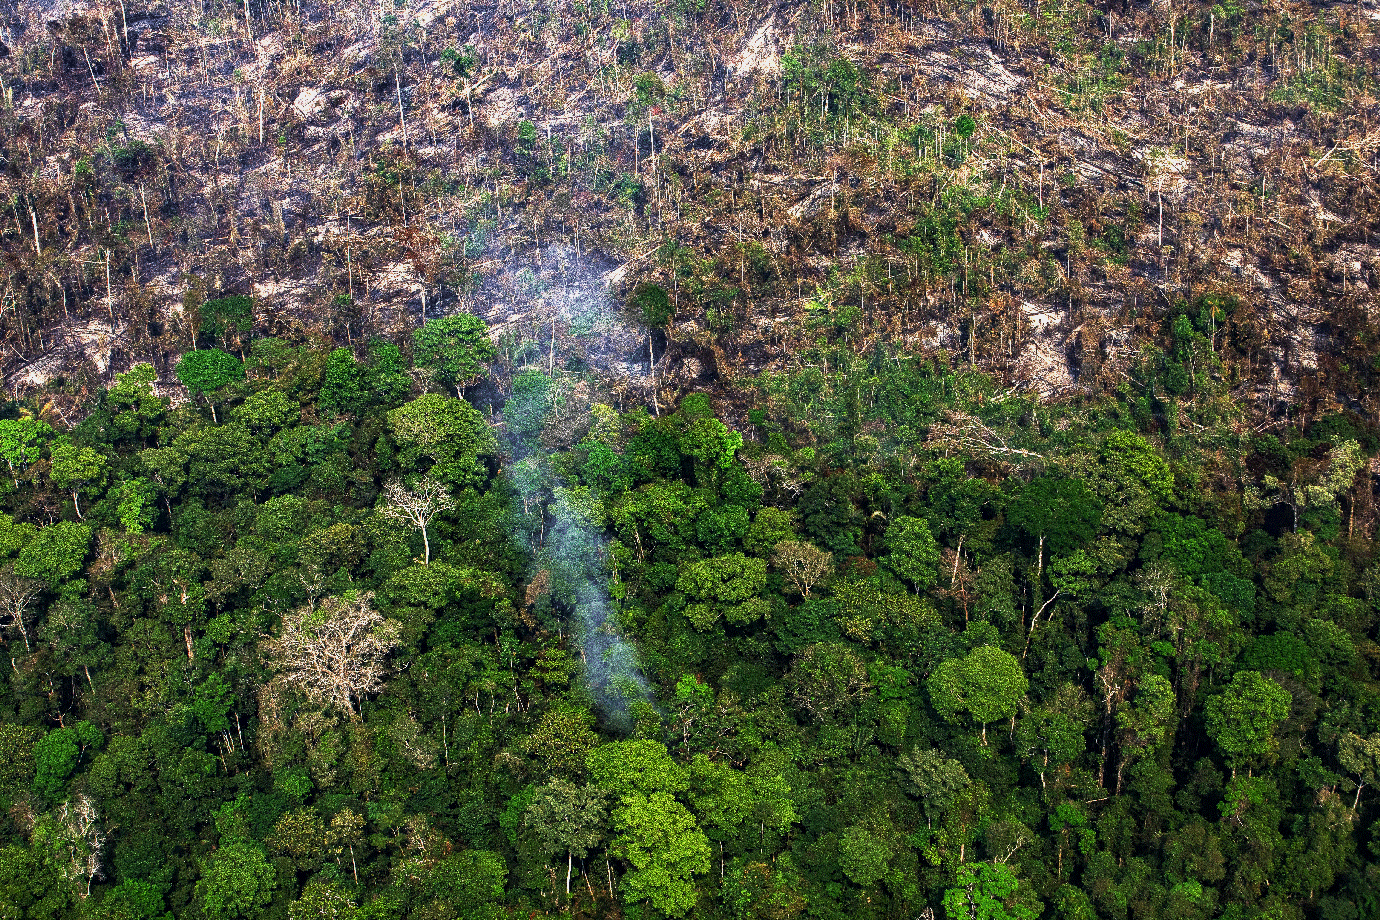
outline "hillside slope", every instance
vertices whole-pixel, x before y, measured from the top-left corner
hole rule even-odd
[[[136,360],[152,360],[166,380],[172,359],[197,343],[267,334],[329,338],[343,345],[405,335],[426,316],[466,309],[486,317],[512,358],[525,342],[593,366],[613,385],[647,402],[652,380],[641,317],[619,305],[647,282],[666,290],[674,316],[650,345],[660,387],[733,389],[732,380],[803,363],[821,339],[865,355],[878,343],[977,366],[1048,395],[1132,386],[1151,396],[1174,391],[1143,346],[1173,347],[1173,316],[1185,313],[1222,361],[1222,386],[1266,415],[1286,396],[1305,416],[1339,407],[1370,413],[1376,259],[1376,4],[966,4],[526,3],[261,4],[7,3],[4,12],[0,153],[5,167],[0,329],[8,387],[18,393],[55,381],[74,405]],[[252,294],[253,330],[202,315],[206,300]]]

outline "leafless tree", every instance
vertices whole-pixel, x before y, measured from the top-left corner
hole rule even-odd
[[[84,881],[84,890],[78,892],[83,899],[89,896],[92,882],[103,877],[102,852],[107,836],[100,826],[99,816],[94,800],[89,796],[81,794],[70,799],[56,811],[37,820],[33,832],[36,837],[45,836],[54,853],[62,856],[58,868],[68,880],[79,885]]]
[[[423,479],[413,488],[409,488],[399,481],[392,482],[386,488],[384,498],[386,504],[381,513],[386,517],[411,524],[421,531],[424,541],[424,564],[429,564],[430,550],[427,527],[435,517],[455,507],[455,502],[444,485],[428,477]]]
[[[282,681],[300,690],[312,700],[356,714],[356,704],[366,696],[381,690],[387,670],[386,657],[399,643],[400,626],[395,622],[386,619],[372,607],[372,592],[352,596],[327,598],[319,605],[300,608],[284,617],[280,635],[267,641],[266,647]]]
[[[42,588],[42,584],[35,580],[21,577],[14,574],[12,568],[6,568],[0,575],[0,628],[12,628],[18,630],[26,645],[26,650],[31,650],[26,621],[30,617],[32,607]]]
[[[809,543],[793,541],[783,541],[777,545],[773,558],[774,565],[793,583],[804,598],[809,598],[811,590],[819,581],[828,576],[832,569],[832,553],[820,549]]]

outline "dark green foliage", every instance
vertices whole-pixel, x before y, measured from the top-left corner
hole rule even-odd
[[[205,301],[199,311],[202,336],[212,341],[228,341],[232,335],[237,336],[251,331],[253,324],[253,298],[242,295],[232,295]]]
[[[1007,507],[1007,521],[1021,529],[1033,542],[1043,545],[1051,554],[1062,555],[1085,545],[1096,536],[1102,517],[1102,505],[1080,480],[1047,475],[1035,479],[1023,487]]]
[[[240,360],[218,349],[209,349],[189,352],[180,359],[175,372],[180,382],[194,393],[205,395],[215,391],[234,381],[244,378],[244,367]]]
[[[427,322],[413,333],[414,360],[417,366],[431,372],[439,383],[456,388],[457,392],[474,382],[486,372],[487,365],[497,357],[497,351],[489,337],[487,326],[481,319],[470,314],[458,314]]]
[[[640,320],[649,327],[656,328],[664,327],[674,317],[670,298],[666,291],[658,285],[648,284],[639,287],[632,297],[632,302]]]
[[[572,420],[572,379],[546,365],[514,368],[507,402],[490,418],[466,401],[431,391],[412,399],[411,369],[396,346],[375,344],[365,357],[258,341],[246,376],[229,353],[190,352],[179,371],[193,392],[215,398],[213,419],[153,397],[151,367],[121,374],[84,424],[58,433],[35,412],[0,422],[0,451],[9,463],[0,527],[0,633],[8,665],[0,699],[0,913],[79,920],[515,917],[906,917],[932,909],[962,918],[1368,916],[1380,899],[1374,848],[1380,751],[1374,636],[1380,575],[1366,532],[1365,422],[1340,415],[1278,440],[1159,438],[1117,426],[1123,407],[1040,405],[911,357],[847,360],[764,383],[749,439],[726,422],[732,397],[691,392],[662,417],[600,405]],[[332,706],[283,649],[289,623],[318,638],[340,610],[376,611],[387,646],[376,680]],[[579,615],[599,605],[636,648],[649,693],[612,716],[584,683]],[[442,482],[453,505],[429,523],[430,563],[415,528],[384,512],[394,483]],[[1178,311],[1168,362],[1201,367],[1201,304]],[[596,590],[573,593],[571,567],[555,550],[578,552]],[[82,869],[92,837],[102,836],[99,876]],[[525,447],[515,458],[500,451],[499,432]],[[1273,500],[1299,506],[1281,527]]]

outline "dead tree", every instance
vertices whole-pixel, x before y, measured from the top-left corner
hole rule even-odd
[[[808,543],[795,541],[783,541],[777,545],[772,561],[778,570],[793,583],[803,598],[809,598],[811,590],[819,581],[828,576],[832,569],[832,554]]]
[[[31,650],[31,646],[26,622],[30,617],[34,603],[42,589],[42,582],[18,576],[9,568],[0,573],[0,629],[7,628],[16,629],[24,640],[27,652]]]
[[[266,648],[282,682],[298,689],[311,700],[357,715],[356,705],[366,696],[381,691],[388,669],[386,658],[399,643],[400,626],[395,622],[386,619],[372,607],[372,592],[344,598],[334,597],[324,599],[320,605],[300,608],[284,617],[280,635],[267,641]]]
[[[424,478],[411,490],[400,482],[395,481],[386,487],[384,499],[386,506],[381,512],[385,517],[411,524],[421,531],[424,542],[424,564],[429,564],[430,550],[427,527],[435,517],[455,507],[455,502],[444,485],[430,478]]]

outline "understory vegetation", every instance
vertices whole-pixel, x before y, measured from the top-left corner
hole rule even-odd
[[[1371,463],[1380,445],[1374,426],[1348,413],[1256,434],[1222,395],[1209,310],[1198,303],[1164,316],[1166,337],[1116,399],[1048,404],[920,355],[821,350],[792,371],[739,382],[751,421],[735,432],[701,393],[658,415],[605,403],[596,384],[539,356],[506,370],[504,403],[482,378],[493,351],[473,317],[428,323],[410,351],[379,342],[356,353],[272,339],[188,353],[176,371],[195,398],[170,406],[145,364],[118,376],[83,422],[67,428],[40,401],[7,405],[0,428],[5,513],[0,519],[0,616],[7,663],[0,702],[0,916],[19,918],[466,918],[534,916],[772,918],[1357,918],[1374,914],[1380,889],[1380,702],[1375,635],[1380,598]],[[559,527],[596,549],[613,627],[632,641],[649,684],[593,694],[584,681],[575,592],[547,547]],[[541,445],[514,462],[505,443]]]

